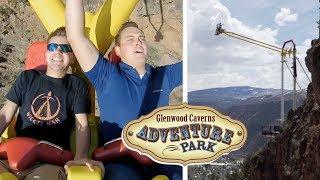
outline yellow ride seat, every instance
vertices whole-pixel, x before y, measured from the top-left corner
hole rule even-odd
[[[17,177],[11,173],[9,172],[3,172],[5,173],[1,173],[0,176],[0,180],[17,180]]]
[[[68,170],[67,175],[68,173],[68,179],[81,180],[83,180],[102,179],[101,171],[100,168],[95,166],[94,169],[94,171],[90,171],[89,168],[88,168],[84,166],[71,166]]]
[[[163,175],[158,175],[154,177],[153,176],[152,180],[169,180],[169,178],[167,176]]]

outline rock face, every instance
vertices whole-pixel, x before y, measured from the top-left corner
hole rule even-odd
[[[320,101],[320,54],[318,40],[314,40],[312,43],[312,47],[307,51],[307,56],[305,60],[307,66],[312,75],[312,82],[308,88],[306,101],[295,111],[290,111],[288,114],[288,119],[285,123],[285,130],[268,143],[266,147],[255,155],[247,159],[243,166],[244,177],[248,179],[320,179],[320,109],[319,105]]]
[[[28,47],[30,43],[41,40],[45,40],[48,34],[38,20],[35,14],[30,7],[28,2],[25,0],[11,0],[9,1],[4,1],[0,2],[0,106],[1,108],[5,100],[5,94],[7,93],[17,76],[22,70],[26,54],[25,54]]]
[[[19,73],[23,70],[26,50],[31,43],[37,41],[43,41],[47,39],[48,34],[30,6],[29,2],[26,0],[0,0],[0,108],[5,101],[5,95],[8,91]],[[130,20],[136,21],[140,28],[145,32],[148,45],[149,45],[148,63],[157,66],[178,62],[182,57],[182,0],[147,0],[145,5],[145,1],[140,1],[130,17]],[[94,12],[100,7],[105,0],[85,0],[85,9]],[[182,103],[182,88],[180,87],[173,92],[170,99],[171,104]],[[156,42],[154,37],[157,32],[155,29],[159,30],[161,25],[160,31],[163,37],[160,41]],[[148,15],[146,12],[146,7],[148,7]],[[163,24],[161,18],[161,13],[163,16]],[[148,16],[149,14],[151,23],[150,24]],[[159,5],[161,1],[162,6]]]
[[[320,40],[318,39],[316,39],[312,41],[311,44],[312,47],[307,51],[307,55],[305,59],[305,62],[308,69],[311,73],[312,79],[312,86],[314,91],[313,95],[317,103],[320,104],[320,44]]]

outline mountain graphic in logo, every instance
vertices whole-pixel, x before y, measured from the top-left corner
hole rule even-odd
[[[49,94],[43,93],[41,94],[35,98],[32,102],[31,107],[31,111],[34,117],[38,119],[39,120],[45,121],[49,121],[55,118],[59,114],[61,105],[60,101],[57,97],[53,95],[51,91],[47,93]]]

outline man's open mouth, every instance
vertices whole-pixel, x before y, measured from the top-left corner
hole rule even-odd
[[[141,50],[137,50],[133,52],[137,53],[143,53],[143,51]]]
[[[57,62],[62,62],[64,60],[61,58],[53,58],[52,61]]]

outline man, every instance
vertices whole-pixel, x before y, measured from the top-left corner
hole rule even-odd
[[[74,55],[66,37],[65,27],[58,29],[51,34],[48,39],[47,51],[45,53],[45,58],[47,65],[46,73],[41,73],[36,70],[28,70],[21,73],[6,96],[7,100],[0,112],[0,132],[2,134],[13,118],[18,108],[20,108],[18,114],[15,128],[17,137],[30,137],[39,140],[44,140],[62,147],[66,150],[70,150],[70,134],[76,123],[76,145],[77,151],[75,155],[76,162],[70,161],[67,165],[78,164],[87,164],[91,169],[93,165],[99,165],[98,162],[87,160],[87,154],[89,146],[89,129],[87,119],[87,115],[90,111],[88,94],[85,82],[76,76],[67,73],[69,66],[74,62]],[[41,179],[66,179],[63,167],[47,164],[37,164],[29,170],[17,174],[18,178],[32,179],[36,178]],[[1,161],[0,166],[0,173],[9,170],[7,161]]]
[[[141,116],[149,113],[158,107],[168,105],[170,92],[176,87],[182,84],[182,62],[172,65],[154,68],[145,63],[148,50],[144,34],[135,23],[131,22],[125,23],[120,30],[115,40],[115,52],[120,57],[122,62],[116,65],[112,64],[101,55],[89,39],[85,36],[83,0],[66,0],[66,20],[67,36],[79,63],[86,75],[95,87],[97,93],[101,119],[100,130],[100,138],[101,144],[120,137],[122,129],[129,121],[137,119]],[[126,161],[121,163],[111,164],[106,165],[107,173],[105,176],[114,179],[128,178],[132,179],[136,177],[139,179],[136,173],[129,173],[130,169],[135,169],[139,166]],[[161,168],[155,167],[155,172],[162,173],[161,169],[166,169],[164,173],[172,179],[176,178],[181,180],[181,169],[173,166],[166,166],[162,165]],[[174,169],[174,173],[166,174],[170,169]],[[120,171],[117,174],[116,170]]]

